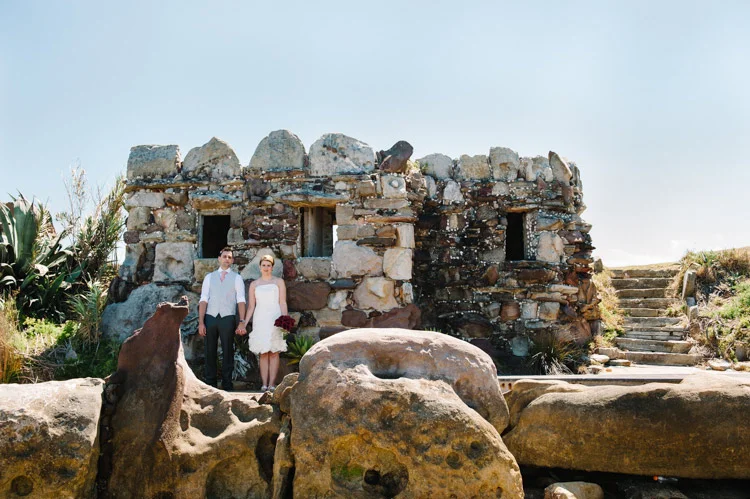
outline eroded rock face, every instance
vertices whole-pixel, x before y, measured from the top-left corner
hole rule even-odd
[[[0,384],[0,477],[0,497],[23,497],[90,498],[96,497],[95,484],[99,451],[98,426],[102,402],[103,380],[87,378],[26,385]]]
[[[301,361],[299,377],[291,392],[292,445],[295,461],[294,494],[299,497],[411,497],[445,496],[450,493],[466,497],[523,497],[519,468],[498,435],[508,423],[507,407],[499,389],[494,365],[488,356],[475,347],[440,333],[394,329],[361,329],[337,334],[315,345]]]
[[[638,386],[604,386],[590,387],[550,381],[518,381],[508,399],[511,413],[511,429],[503,437],[509,449],[522,465],[633,474],[650,476],[658,475],[688,478],[721,479],[750,479],[750,433],[740,430],[745,427],[750,406],[750,381],[722,375],[694,374],[679,384],[654,383]],[[592,442],[608,452],[591,452]]]
[[[157,304],[168,301],[177,302],[183,294],[188,296],[190,303],[190,312],[183,326],[183,334],[194,334],[197,330],[197,319],[198,315],[197,306],[199,295],[188,291],[180,285],[160,286],[153,284],[137,287],[129,296],[125,302],[107,305],[102,317],[102,330],[105,336],[116,339],[121,342],[131,335],[136,330],[141,328],[149,317],[156,311]]]
[[[180,341],[179,326],[188,313],[188,306],[162,303],[143,327],[123,344],[116,373],[109,380],[107,390],[117,398],[112,419],[104,422],[112,433],[105,443],[112,448],[110,475],[99,475],[100,483],[106,483],[110,497],[159,497],[182,498],[207,497],[268,497],[272,494],[273,460],[276,439],[280,430],[280,418],[270,405],[260,405],[250,394],[233,394],[218,390],[199,381],[185,362]]]

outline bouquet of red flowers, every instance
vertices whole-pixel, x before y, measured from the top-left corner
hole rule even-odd
[[[291,316],[287,315],[282,315],[278,317],[274,323],[274,326],[282,330],[282,334],[284,337],[291,332],[295,325],[295,320]]]

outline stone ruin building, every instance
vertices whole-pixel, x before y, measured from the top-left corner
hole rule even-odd
[[[231,147],[217,138],[189,151],[183,161],[177,145],[132,147],[127,166],[127,207],[126,256],[110,292],[112,302],[104,313],[104,333],[122,339],[140,327],[159,302],[189,295],[193,311],[182,327],[187,358],[195,357],[202,349],[197,334],[196,308],[203,276],[216,268],[218,251],[227,244],[235,250],[235,266],[247,283],[259,277],[258,261],[263,254],[272,253],[276,258],[275,274],[287,280],[289,309],[301,332],[321,339],[349,327],[396,327],[438,330],[474,343],[498,360],[524,356],[537,335],[553,332],[584,341],[598,328],[597,292],[592,282],[591,225],[582,220],[582,185],[578,166],[551,151],[548,156],[522,157],[507,147],[492,147],[487,155],[463,155],[456,160],[436,153],[411,161],[412,146],[403,140],[384,152],[343,134],[325,134],[307,150],[299,138],[287,130],[273,131],[259,143],[248,165],[243,167]]]

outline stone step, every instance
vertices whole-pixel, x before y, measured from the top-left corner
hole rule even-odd
[[[664,309],[640,308],[623,308],[619,309],[627,316],[634,317],[658,317],[663,315],[667,311]]]
[[[620,278],[611,280],[612,286],[616,289],[642,289],[665,288],[669,287],[672,282],[672,278],[635,278],[633,279]]]
[[[622,329],[626,332],[656,332],[669,333],[677,335],[683,335],[688,332],[688,328],[681,326],[673,326],[655,327],[625,325]]]
[[[624,322],[625,326],[659,327],[673,326],[680,325],[684,319],[680,317],[625,317]]]
[[[672,353],[688,353],[692,346],[692,342],[676,340],[660,340],[642,339],[623,337],[619,337],[614,340],[619,348],[630,351],[646,351]]]
[[[626,298],[666,298],[666,288],[653,288],[651,289],[626,289],[616,290],[616,293],[619,299]]]
[[[615,268],[610,270],[614,278],[638,278],[642,277],[649,278],[672,278],[679,272],[679,268],[673,267],[674,268],[658,269],[641,269],[637,268],[623,269],[619,269]]]
[[[627,331],[619,337],[638,339],[657,340],[663,341],[672,340],[682,340],[685,336],[684,332],[655,331]]]
[[[676,300],[672,298],[619,298],[619,306],[623,308],[648,308],[665,309],[670,307]]]
[[[702,360],[702,356],[699,354],[675,353],[651,352],[626,351],[622,353],[626,359],[639,364],[660,365],[693,366],[697,364]]]

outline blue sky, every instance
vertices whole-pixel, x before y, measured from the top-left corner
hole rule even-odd
[[[750,137],[750,2],[631,1],[543,2],[172,2],[0,1],[0,199],[19,192],[48,201],[54,212],[67,207],[62,181],[72,164],[81,164],[93,184],[105,184],[124,171],[130,147],[137,144],[179,144],[183,155],[216,135],[230,143],[246,165],[259,141],[272,130],[289,128],[309,147],[322,133],[342,132],[383,150],[402,138],[415,146],[414,159],[437,151],[456,158],[462,154],[487,154],[491,146],[508,146],[529,157],[553,150],[577,162],[584,181],[585,219],[593,224],[592,237],[606,265],[652,263],[679,258],[687,248],[708,249],[750,245],[750,223],[747,216],[750,170],[744,149]]]

